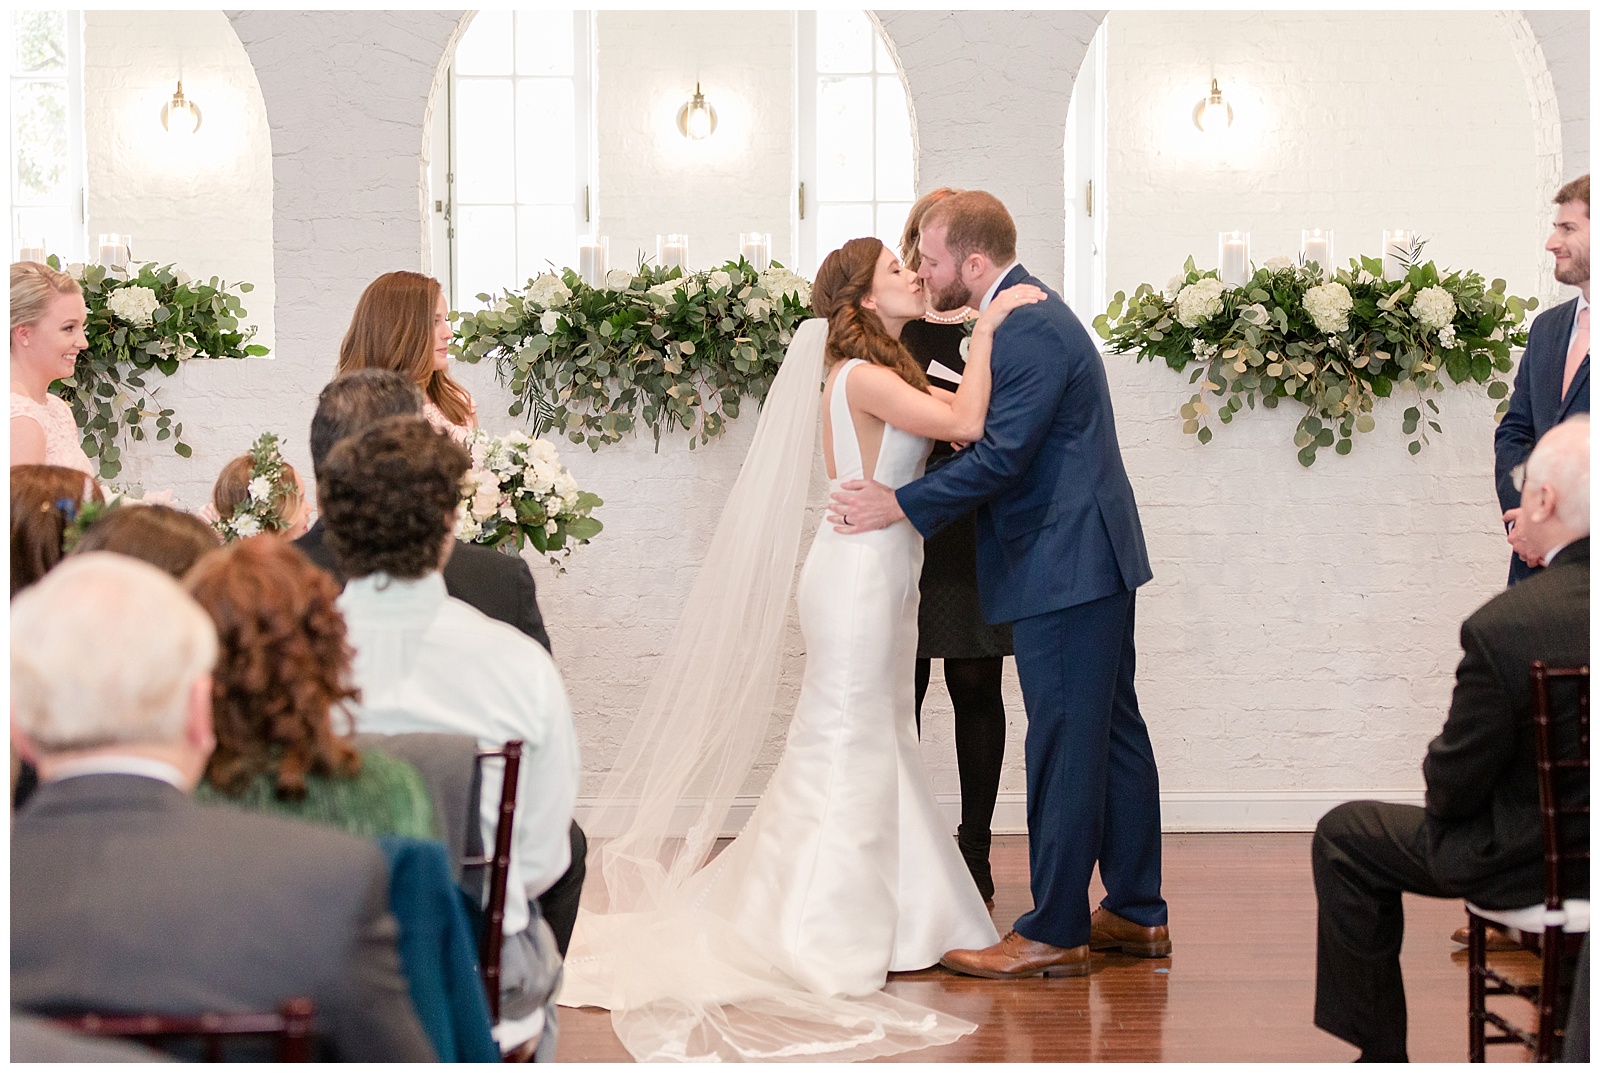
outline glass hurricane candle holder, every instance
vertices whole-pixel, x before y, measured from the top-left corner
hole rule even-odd
[[[666,235],[657,235],[657,263],[663,268],[669,269],[675,267],[686,273],[688,269],[687,258],[688,238],[686,234],[671,233]]]
[[[1324,275],[1331,276],[1334,269],[1333,256],[1333,233],[1332,229],[1311,228],[1302,230],[1301,236],[1300,259],[1302,266],[1309,268],[1314,264],[1320,267]]]
[[[1219,232],[1219,275],[1222,283],[1231,287],[1243,286],[1250,278],[1250,233],[1241,231]]]

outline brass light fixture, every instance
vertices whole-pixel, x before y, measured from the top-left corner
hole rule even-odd
[[[1220,133],[1233,123],[1234,116],[1233,109],[1224,99],[1217,80],[1213,77],[1209,94],[1197,103],[1193,112],[1193,120],[1198,129],[1205,133]]]
[[[164,128],[172,135],[189,135],[195,133],[200,127],[202,120],[201,112],[197,104],[185,97],[181,78],[170,101],[163,105],[161,112],[161,121]]]
[[[697,141],[707,139],[716,130],[717,120],[716,111],[705,99],[698,81],[693,97],[681,107],[677,114],[677,127],[686,138]]]

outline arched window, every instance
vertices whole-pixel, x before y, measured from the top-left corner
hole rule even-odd
[[[83,182],[82,18],[79,11],[20,10],[11,12],[10,100],[11,104],[11,252],[14,257],[23,240],[43,239],[47,251],[59,255],[64,262],[83,259],[85,248]]]
[[[592,14],[587,11],[526,9],[477,12],[457,46],[449,77],[449,118],[446,144],[434,149],[434,190],[447,195],[435,201],[435,213],[444,217],[445,233],[435,252],[436,271],[449,281],[452,308],[475,308],[474,296],[513,286],[554,266],[575,265],[577,240],[592,216]]]
[[[876,25],[864,11],[819,10],[798,13],[799,124],[801,152],[800,270],[813,275],[822,257],[850,238],[873,234],[895,248],[916,190],[915,164],[909,108],[902,79]]]

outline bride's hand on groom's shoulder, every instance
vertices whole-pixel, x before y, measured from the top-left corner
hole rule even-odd
[[[1048,296],[1044,290],[1031,284],[1018,284],[998,292],[978,320],[975,331],[985,330],[991,332],[1014,310],[1023,306],[1037,303],[1045,300]]]
[[[893,490],[878,482],[858,479],[844,482],[830,498],[827,520],[833,524],[836,532],[848,534],[874,531],[885,528],[904,518]]]

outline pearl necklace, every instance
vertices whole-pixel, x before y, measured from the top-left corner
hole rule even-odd
[[[930,322],[940,324],[959,324],[975,316],[968,307],[964,307],[947,316],[942,316],[931,310],[925,313],[924,319]]]

